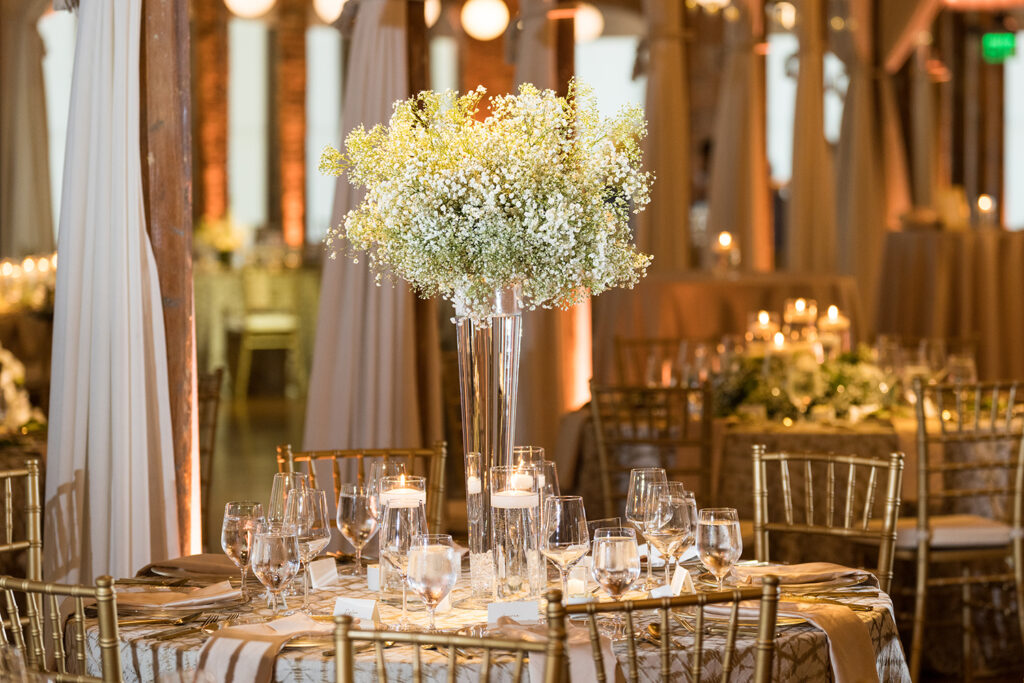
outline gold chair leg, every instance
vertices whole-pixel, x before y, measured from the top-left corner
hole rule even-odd
[[[918,556],[917,579],[916,584],[910,665],[911,681],[919,681],[922,661],[923,635],[925,624],[927,589],[927,557],[919,551]]]

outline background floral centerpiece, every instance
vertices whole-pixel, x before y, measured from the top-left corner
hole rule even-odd
[[[25,370],[24,365],[8,350],[0,344],[0,440],[26,433],[43,425],[46,421],[41,411],[32,406],[28,391],[24,388]]]

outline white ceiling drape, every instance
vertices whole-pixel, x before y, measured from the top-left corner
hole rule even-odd
[[[60,218],[59,264],[54,319],[51,402],[45,497],[44,569],[47,580],[87,582],[102,574],[129,576],[146,563],[180,554],[163,315],[156,265],[146,230],[140,158],[140,44],[141,0],[92,0],[82,3],[79,14]]]
[[[835,196],[833,158],[824,131],[824,102],[825,0],[798,0],[799,69],[797,82],[794,124],[793,164],[787,215],[787,268],[792,271],[833,273],[836,269]]]
[[[736,0],[733,4],[739,11],[739,18],[725,23],[725,60],[717,109],[712,155],[708,221],[709,237],[725,229],[738,238],[745,269],[764,271],[771,270],[774,258],[770,207],[769,176],[765,142],[765,81],[763,58],[755,51],[762,32],[763,13],[761,0]]]
[[[429,315],[417,322],[415,296],[406,284],[385,281],[378,287],[364,257],[354,264],[352,256],[343,252],[324,262],[317,330],[307,404],[303,449],[411,447],[418,445],[440,433],[439,392],[424,402],[423,393],[438,390],[440,368],[436,319]],[[409,97],[406,55],[406,2],[402,0],[359,0],[347,69],[342,118],[345,134],[360,123],[367,128],[389,121],[395,102]],[[364,196],[342,175],[337,182],[332,221],[336,227]],[[434,419],[422,419],[425,402],[432,406]],[[425,351],[418,360],[417,345]]]
[[[645,0],[644,7],[648,28],[647,38],[648,54],[646,109],[648,136],[644,143],[645,167],[655,174],[650,203],[645,211],[637,216],[637,244],[643,251],[654,255],[651,272],[683,271],[690,267],[690,241],[689,220],[690,194],[690,125],[689,94],[683,26],[684,4],[678,0]]]
[[[0,0],[0,101],[3,105],[0,109],[0,257],[20,258],[35,254],[50,254],[54,249],[53,222],[51,203],[46,107],[42,65],[44,46],[35,24],[50,5],[50,0]]]

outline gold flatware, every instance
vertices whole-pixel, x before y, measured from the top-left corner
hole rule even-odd
[[[162,632],[152,638],[154,640],[163,641],[196,633],[202,632],[212,624],[218,620],[218,615],[210,614],[203,621],[197,624],[182,627]]]
[[[118,620],[118,626],[123,627],[149,625],[158,625],[177,626],[185,624],[197,619],[204,613],[200,611],[190,614],[183,615],[179,617],[132,617]]]
[[[824,604],[841,606],[846,607],[854,611],[871,612],[874,608],[870,605],[865,605],[817,596],[784,594],[780,596],[780,602],[790,602],[814,604]]]

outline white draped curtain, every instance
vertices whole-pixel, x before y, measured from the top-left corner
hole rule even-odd
[[[690,187],[690,123],[689,96],[683,28],[684,4],[678,0],[645,0],[644,7],[648,28],[646,41],[648,52],[646,108],[648,136],[644,144],[645,166],[656,175],[650,203],[646,210],[637,217],[637,244],[643,251],[655,255],[650,272],[668,272],[688,269],[690,265],[690,232],[689,227]]]
[[[22,258],[27,255],[51,253],[54,249],[53,223],[48,155],[48,138],[43,71],[44,46],[36,26],[38,20],[51,4],[51,0],[0,0],[0,139],[0,257]]]
[[[824,70],[823,63],[826,45],[825,0],[798,0],[797,7],[799,12],[798,35],[799,40],[797,88],[794,121],[793,165],[787,214],[787,267],[794,271],[834,273],[836,269],[835,195],[833,157],[824,133]]]
[[[735,0],[733,4],[740,14],[736,20],[725,22],[725,59],[716,116],[709,197],[708,229],[711,236],[721,231],[729,231],[739,239],[744,268],[762,271],[771,270],[774,261],[769,188],[769,176],[765,140],[765,85],[764,60],[755,50],[763,34],[763,9],[761,0]]]
[[[411,447],[440,437],[440,370],[438,328],[433,306],[423,306],[418,316],[416,297],[405,283],[385,281],[378,287],[364,257],[355,263],[351,255],[343,251],[334,259],[324,260],[317,332],[307,404],[303,449]],[[342,118],[346,134],[358,124],[369,128],[390,118],[395,101],[409,97],[406,55],[406,0],[359,0],[347,69]],[[347,212],[356,207],[364,195],[343,176],[338,178],[332,217],[333,226],[341,225]]]
[[[88,582],[100,574],[128,576],[147,563],[180,554],[163,315],[155,261],[146,230],[140,164],[140,28],[142,0],[90,0],[80,5],[60,216],[59,268],[55,303],[50,418],[45,495],[44,573],[49,581]]]

